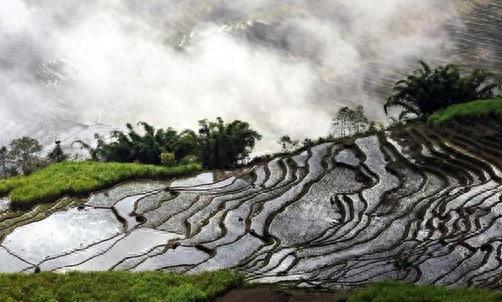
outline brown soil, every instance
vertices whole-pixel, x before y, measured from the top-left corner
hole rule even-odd
[[[346,301],[347,293],[343,292],[332,293],[330,292],[317,292],[297,290],[285,290],[264,287],[260,288],[254,288],[234,289],[227,294],[215,300],[214,302],[305,302],[327,302]]]

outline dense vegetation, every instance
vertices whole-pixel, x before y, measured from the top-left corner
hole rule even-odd
[[[79,140],[72,143],[88,151],[92,161],[107,162],[136,163],[156,165],[171,166],[178,164],[192,164],[199,163],[209,169],[228,169],[235,168],[247,158],[261,136],[257,131],[253,130],[247,122],[236,120],[230,123],[225,123],[220,117],[216,121],[200,120],[198,132],[188,129],[179,132],[173,128],[157,129],[145,122],[137,123],[143,128],[138,133],[131,124],[126,124],[127,132],[117,130],[110,133],[110,139],[106,139],[96,133],[96,144]],[[0,179],[20,175],[27,175],[52,163],[59,163],[69,159],[69,155],[64,153],[60,140],[56,141],[54,147],[45,157],[41,156],[42,147],[38,141],[29,137],[23,137],[12,141],[9,147],[0,147]]]
[[[95,160],[110,162],[137,162],[145,164],[165,164],[201,162],[205,168],[214,169],[224,169],[233,168],[247,157],[256,143],[261,137],[255,130],[251,129],[248,123],[236,120],[230,123],[226,123],[220,117],[215,121],[203,120],[199,122],[198,134],[189,129],[179,132],[171,128],[157,130],[152,126],[144,122],[139,123],[143,128],[143,134],[139,134],[131,124],[127,124],[127,133],[120,131],[111,132],[112,141],[106,142],[102,137],[96,136],[97,142],[96,147],[92,147],[88,143],[81,141],[75,142],[89,151],[91,158]]]
[[[354,109],[347,107],[342,107],[338,112],[335,118],[332,119],[332,135],[335,137],[344,137],[349,136],[367,131],[371,127],[375,127],[375,123],[369,121],[365,114],[363,106],[359,105]]]
[[[218,118],[216,122],[211,122],[206,120],[200,121],[199,137],[200,153],[200,158],[204,166],[211,169],[216,169],[220,168],[224,169],[233,168],[237,165],[237,163],[242,161],[249,155],[257,140],[261,139],[261,135],[250,128],[248,123],[239,121],[235,121],[229,124],[225,124],[221,118]]]
[[[459,66],[451,64],[446,66],[440,66],[434,69],[430,68],[425,62],[420,61],[421,68],[417,69],[404,79],[397,82],[394,88],[394,92],[388,99],[384,107],[386,113],[389,107],[400,107],[404,109],[401,113],[400,120],[412,115],[420,117],[427,116],[438,110],[452,105],[480,99],[488,99],[493,98],[496,88],[500,86],[494,79],[492,74],[484,70],[478,69],[465,76],[461,75]]]
[[[42,147],[38,141],[29,137],[20,137],[22,138],[15,139],[11,142],[8,148],[4,146],[0,148],[0,178],[16,175],[20,173],[24,174],[28,174],[44,165],[44,163],[38,155],[42,148]]]
[[[104,302],[182,302],[207,301],[233,287],[239,286],[242,282],[241,276],[228,271],[202,273],[198,275],[179,275],[171,273],[155,272],[139,273],[117,272],[82,273],[73,272],[64,274],[50,273],[28,274],[0,274],[0,301],[7,302],[74,302],[78,301],[85,302],[97,301]]]
[[[51,201],[61,197],[66,194],[80,196],[84,195],[96,190],[111,186],[128,179],[146,179],[170,177],[192,174],[202,169],[199,164],[189,164],[170,167],[137,164],[131,163],[104,163],[85,161],[87,162],[68,162],[56,163],[35,172],[27,176],[18,176],[2,180],[0,180],[0,195],[8,195],[12,202],[11,206],[15,209],[27,209],[40,202]]]
[[[355,293],[347,300],[350,302],[476,302],[480,301],[487,302],[498,302],[502,301],[502,292],[490,291],[475,289],[451,288],[435,286],[424,286],[387,281],[371,284],[366,288]]]
[[[495,98],[497,99],[484,100],[480,100],[462,104],[453,105],[449,107],[442,110],[438,111],[431,115],[428,119],[429,122],[435,125],[441,124],[448,121],[452,120],[463,119],[476,118],[474,119],[482,118],[486,118],[492,115],[495,116],[502,116],[502,98]]]

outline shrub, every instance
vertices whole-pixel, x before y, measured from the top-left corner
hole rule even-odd
[[[465,76],[461,76],[459,66],[451,64],[446,66],[440,66],[433,70],[424,62],[420,61],[421,68],[417,69],[405,79],[397,82],[394,88],[394,94],[389,97],[384,107],[386,114],[389,107],[400,107],[404,109],[400,115],[400,119],[404,119],[411,114],[418,116],[427,116],[440,109],[455,104],[462,103],[479,99],[488,99],[493,98],[495,89],[500,86],[494,80],[493,74],[481,69],[477,69]]]
[[[52,162],[60,162],[65,161],[68,157],[63,151],[61,147],[61,141],[57,141],[55,142],[55,146],[53,149],[48,155],[48,159]]]
[[[174,153],[170,152],[162,152],[160,156],[161,164],[167,166],[173,166],[176,162],[176,158]]]

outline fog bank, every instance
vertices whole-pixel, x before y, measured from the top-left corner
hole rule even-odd
[[[362,104],[373,119],[384,120],[381,104],[388,89],[388,79],[410,68],[420,58],[432,61],[451,59],[452,43],[448,35],[448,26],[463,27],[452,1],[422,0],[332,0],[304,1],[243,0],[239,1],[165,0],[85,0],[0,0],[0,127],[3,131],[0,142],[4,143],[14,137],[27,134],[48,141],[61,136],[78,122],[87,125],[102,123],[113,127],[142,120],[160,127],[193,128],[200,119],[221,116],[227,120],[240,119],[248,121],[264,135],[258,151],[265,151],[277,148],[275,142],[280,135],[289,134],[295,137],[316,137],[327,134],[331,118],[340,106]]]

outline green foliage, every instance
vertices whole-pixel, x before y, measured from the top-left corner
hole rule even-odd
[[[179,133],[172,128],[155,130],[151,125],[143,122],[138,123],[143,127],[143,135],[138,134],[130,124],[126,124],[128,132],[112,131],[112,142],[108,143],[100,136],[96,134],[97,143],[95,148],[82,141],[75,141],[89,151],[92,159],[97,161],[132,162],[139,162],[145,164],[162,164],[161,154],[166,153],[174,154],[174,159],[184,163],[198,161],[203,163],[206,168],[216,168],[223,169],[232,168],[249,155],[256,141],[262,137],[255,131],[249,128],[249,124],[238,120],[226,124],[219,118],[214,122],[203,120],[199,122],[200,128],[198,134],[188,129]]]
[[[1,146],[3,147],[0,147],[0,178],[3,178],[8,176],[7,163],[8,150],[7,149],[5,146]]]
[[[175,154],[171,152],[162,152],[160,156],[161,161],[162,165],[169,166],[171,166],[175,164],[176,160]]]
[[[88,161],[84,162],[65,162],[53,164],[43,169],[39,170],[28,176],[21,176],[0,180],[0,195],[8,195],[12,202],[12,207],[16,209],[26,209],[30,208],[37,203],[55,200],[65,195],[83,196],[93,191],[111,186],[123,181],[131,179],[148,179],[170,177],[192,174],[200,170],[200,165],[196,164],[180,165],[172,167],[167,167],[127,163],[103,163]]]
[[[502,301],[502,293],[493,291],[489,291],[478,289],[460,289],[432,286],[422,286],[388,281],[373,283],[366,288],[355,293],[347,300],[350,302],[476,302],[480,301],[487,302],[498,302]]]
[[[250,127],[248,123],[237,120],[228,124],[224,123],[223,119],[219,117],[214,123],[207,120],[199,121],[199,138],[201,153],[200,158],[204,166],[210,169],[227,169],[236,167],[239,161],[244,160],[249,155],[257,140],[261,139],[261,135]]]
[[[218,272],[210,272],[197,275],[179,275],[171,273],[157,272],[134,273],[126,272],[105,272],[83,273],[73,272],[62,274],[51,273],[29,274],[0,274],[0,301],[49,302],[172,302],[183,302],[208,301],[231,288],[240,285],[243,281],[241,276],[229,271],[220,271]]]
[[[14,166],[20,169],[24,175],[26,175],[32,172],[42,165],[40,159],[37,154],[42,150],[42,147],[38,141],[32,138],[26,136],[21,138],[15,139],[10,143],[10,150],[8,154],[9,159],[13,162]]]
[[[428,122],[432,124],[437,125],[444,123],[448,121],[458,119],[475,118],[485,118],[491,115],[502,116],[502,98],[495,98],[497,99],[485,100],[480,100],[462,104],[453,105],[449,107],[442,110],[436,112],[428,118]]]
[[[175,155],[175,157],[183,162],[199,162],[198,158],[200,153],[199,136],[193,131],[188,129],[179,133],[176,140],[173,145],[172,151]]]
[[[93,160],[100,160],[110,162],[139,162],[145,164],[161,164],[160,154],[163,152],[172,152],[174,143],[176,142],[178,135],[176,131],[170,128],[157,130],[152,126],[144,122],[141,122],[137,124],[143,127],[143,135],[138,133],[131,124],[125,124],[129,132],[117,131],[111,131],[112,142],[106,143],[103,138],[98,135],[95,136],[97,140],[97,144],[95,148],[82,141],[77,141],[74,143],[78,143],[84,148],[88,150]]]
[[[61,162],[67,160],[68,156],[64,153],[61,147],[61,142],[56,140],[54,149],[47,155],[48,159],[52,162]]]
[[[405,79],[397,82],[394,88],[394,94],[389,97],[384,107],[386,112],[391,107],[400,107],[404,109],[399,118],[404,119],[410,114],[418,116],[428,116],[437,110],[451,105],[479,99],[488,99],[493,98],[495,89],[500,86],[492,80],[493,75],[485,70],[477,69],[465,76],[461,76],[459,67],[455,65],[440,66],[433,70],[424,62],[420,61],[421,68],[417,69]]]

